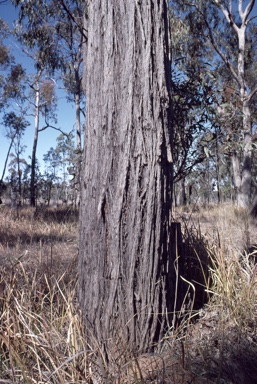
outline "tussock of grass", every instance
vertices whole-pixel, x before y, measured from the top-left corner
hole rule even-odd
[[[67,218],[67,210],[55,212],[51,209],[44,211],[44,217],[35,216],[35,210],[28,208],[21,209],[18,214],[5,207],[1,207],[0,216],[1,267],[0,274],[0,379],[13,383],[74,383],[87,382],[88,369],[87,365],[88,355],[79,312],[76,299],[77,269],[77,223],[75,219],[77,213],[71,212],[71,218]]]
[[[14,271],[1,270],[1,284],[3,288],[1,294],[0,361],[0,367],[3,379],[10,380],[14,383],[76,383],[85,382],[87,373],[86,372],[87,350],[80,317],[76,302],[76,276],[70,277],[72,271],[66,270],[62,275],[50,276],[37,270],[32,273],[27,271],[22,263],[18,263]]]

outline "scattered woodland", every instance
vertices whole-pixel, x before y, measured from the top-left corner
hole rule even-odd
[[[169,1],[170,34],[172,57],[172,67],[171,88],[173,108],[174,144],[174,198],[179,205],[196,200],[200,203],[235,201],[239,199],[242,207],[251,204],[255,198],[256,168],[256,50],[256,9],[255,1],[249,1],[244,7],[241,1],[194,2],[190,6],[181,1]],[[10,143],[0,180],[2,189],[6,187],[14,203],[35,205],[39,202],[49,203],[51,199],[78,202],[78,196],[85,113],[85,98],[83,90],[83,47],[87,40],[87,20],[83,25],[83,15],[88,14],[83,1],[45,1],[41,3],[17,0],[12,2],[16,7],[19,16],[15,26],[8,26],[5,20],[0,20],[1,75],[0,90],[1,135],[5,135]],[[61,89],[74,108],[74,129],[69,132],[62,130],[58,123],[58,99]],[[60,135],[56,144],[50,147],[41,164],[37,161],[37,150],[40,145],[40,132],[52,129],[59,131]],[[29,159],[25,158],[23,136],[28,126],[34,123],[34,140]],[[11,38],[32,64],[33,72],[17,61],[7,38]],[[248,190],[244,197],[240,196],[241,190]],[[247,180],[246,185],[241,186],[242,180]],[[32,115],[32,123],[27,118]],[[2,7],[7,2],[2,0]],[[247,177],[242,176],[245,171]]]
[[[178,0],[157,2],[153,0],[131,1],[125,6],[112,0],[58,0],[28,1],[12,0],[18,12],[18,19],[13,29],[0,17],[0,112],[1,134],[10,140],[0,184],[0,383],[131,384],[142,383],[177,384],[196,383],[253,384],[257,382],[256,229],[257,224],[256,161],[256,51],[257,6],[254,0],[200,1],[186,2]],[[74,108],[74,129],[67,133],[58,124],[58,100],[60,88]],[[41,165],[37,159],[41,130],[59,130],[58,140],[45,155]],[[18,61],[7,42],[11,37],[35,65],[33,74]],[[24,157],[24,137],[31,114],[35,123],[33,144],[29,160]],[[99,127],[99,135],[89,127]],[[1,0],[0,9],[7,1]]]

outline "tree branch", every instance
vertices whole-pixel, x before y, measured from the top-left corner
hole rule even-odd
[[[69,137],[69,134],[71,133],[67,133],[65,132],[60,128],[58,128],[47,123],[46,124],[46,125],[38,130],[38,132],[41,132],[47,129],[47,128],[51,128],[60,132],[67,137]]]
[[[253,97],[257,92],[257,85],[251,92],[247,98],[249,102],[250,102]]]
[[[207,20],[204,17],[204,20],[208,30],[208,32],[210,39],[212,45],[215,50],[224,62],[225,64],[231,72],[238,84],[240,85],[240,80],[233,66],[229,61],[225,54],[223,54],[223,53],[218,46],[213,35],[211,28]]]
[[[257,17],[257,15],[255,15],[251,17],[246,21],[245,25],[246,24],[247,25],[253,20]]]
[[[197,10],[201,15],[207,28],[209,37],[212,45],[215,50],[224,62],[225,64],[231,72],[238,84],[240,85],[240,80],[233,66],[229,61],[225,54],[220,50],[213,35],[211,28],[204,14],[195,3],[186,3],[187,5],[195,7]],[[228,12],[220,2],[219,0],[214,0],[214,5],[215,3],[217,7],[221,9],[230,25],[232,25],[235,30],[238,31],[238,26],[234,23],[233,19],[232,14]],[[228,16],[225,15],[227,14]]]
[[[61,0],[60,1],[60,2],[64,10],[71,19],[77,26],[81,34],[84,38],[87,43],[88,38],[87,35],[87,30],[80,25],[77,21],[73,14],[72,13],[68,8],[65,3],[65,1]]]
[[[238,8],[239,14],[241,18],[242,20],[243,18],[243,11],[242,4],[242,0],[239,0],[238,3]]]
[[[252,10],[255,3],[255,0],[251,0],[246,7],[245,11],[242,13],[242,17],[240,12],[240,16],[242,20],[242,23],[246,25],[247,19]],[[241,0],[238,2],[242,3],[242,1],[243,0]],[[241,3],[241,7],[242,7],[242,5]]]
[[[222,5],[224,4],[221,4],[220,0],[214,0],[214,2],[218,8],[222,11],[225,17],[228,22],[234,29],[238,34],[238,27],[234,21],[233,16],[231,10],[232,9],[228,10]]]

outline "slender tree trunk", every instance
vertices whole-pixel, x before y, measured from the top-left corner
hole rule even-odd
[[[110,359],[109,348],[116,343],[128,350],[147,351],[160,341],[173,317],[175,297],[175,275],[174,268],[175,250],[171,224],[172,190],[172,135],[171,122],[169,36],[167,2],[152,0],[131,1],[95,0],[88,4],[88,40],[85,58],[86,67],[84,74],[85,89],[87,97],[87,112],[85,138],[85,152],[82,170],[82,177],[79,261],[79,297],[91,346],[99,345]]]
[[[19,153],[17,157],[17,162],[18,184],[18,207],[21,207],[22,203],[22,185],[21,178],[22,172],[20,166],[20,162]]]
[[[245,209],[249,209],[251,202],[251,195],[252,173],[252,131],[251,118],[251,114],[248,101],[243,101],[243,109],[242,107],[243,114],[243,132],[244,136],[243,145],[243,160],[240,186],[238,190],[238,202],[239,206]]]
[[[80,104],[81,96],[80,98],[81,90],[81,82],[79,73],[79,69],[76,69],[75,72],[76,94],[75,92],[75,101],[76,121],[76,147],[81,150],[81,127],[80,108]]]
[[[34,136],[32,152],[31,159],[31,170],[30,191],[30,202],[32,207],[36,207],[36,155],[38,139],[39,125],[39,109],[40,97],[39,84],[37,81],[35,89],[35,125]]]
[[[243,162],[241,170],[241,177],[240,184],[238,190],[238,203],[239,207],[246,209],[250,209],[251,195],[252,167],[252,134],[251,113],[249,100],[249,96],[246,83],[245,76],[245,50],[246,28],[246,24],[245,19],[240,28],[236,28],[238,36],[238,42],[239,46],[238,55],[238,81],[240,85],[240,96],[242,105],[243,127]]]
[[[82,150],[81,141],[81,130],[80,101],[81,100],[80,93],[80,87],[81,82],[79,76],[79,72],[78,69],[75,73],[75,80],[77,87],[77,92],[75,95],[76,120],[76,153],[75,174],[74,182],[75,186],[75,204],[77,207],[80,201],[80,191],[81,185],[80,187],[81,171],[81,154]]]
[[[240,97],[242,105],[243,131],[244,138],[243,141],[243,160],[241,169],[239,174],[238,159],[232,163],[236,165],[234,169],[234,176],[237,181],[237,196],[238,206],[244,209],[249,209],[251,201],[252,164],[252,129],[249,91],[246,83],[245,64],[245,50],[247,19],[248,15],[247,15],[246,9],[244,13],[240,13],[240,5],[239,8],[239,12],[242,22],[241,26],[239,27],[235,24],[232,25],[238,36],[238,66],[236,79],[239,85],[240,91]]]
[[[185,181],[185,177],[184,177],[177,183],[178,185],[178,190],[176,194],[176,196],[174,196],[175,199],[177,195],[177,204],[178,206],[182,206],[187,204],[186,190]]]
[[[15,135],[12,137],[8,150],[5,161],[2,174],[0,181],[0,183],[3,183],[3,181],[5,174],[8,162],[9,157],[14,141],[14,140],[16,136],[16,132]]]
[[[255,0],[250,0],[243,5],[242,0],[238,0],[236,16],[233,12],[234,7],[231,1],[231,7],[226,6],[224,1],[219,0],[215,0],[214,4],[222,11],[227,21],[229,26],[233,29],[233,33],[236,33],[238,40],[238,47],[237,68],[232,64],[229,56],[226,56],[225,50],[221,50],[218,43],[215,39],[209,27],[209,36],[215,50],[220,56],[229,69],[237,84],[240,95],[240,97],[242,108],[242,126],[243,124],[242,132],[244,137],[243,142],[243,157],[241,165],[236,153],[233,154],[232,159],[234,177],[237,193],[237,198],[238,206],[244,209],[249,209],[251,202],[252,168],[252,130],[251,111],[250,104],[253,97],[257,92],[257,88],[255,84],[247,83],[247,76],[245,68],[246,38],[246,33],[247,27],[252,23],[256,16],[252,16],[251,13],[255,5]],[[206,21],[208,25],[207,18]]]
[[[219,150],[218,133],[216,130],[215,148],[215,155],[216,159],[215,163],[216,173],[217,191],[217,201],[219,205],[221,202],[221,197],[220,180],[220,163]]]

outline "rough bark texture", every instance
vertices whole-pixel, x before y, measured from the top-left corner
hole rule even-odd
[[[88,3],[88,41],[85,57],[86,66],[84,80],[87,99],[87,115],[85,137],[85,150],[82,171],[79,271],[79,291],[80,301],[91,344],[95,338],[102,348],[109,348],[111,344],[124,344],[127,348],[143,352],[150,349],[160,340],[173,316],[174,306],[175,278],[174,268],[175,250],[171,227],[172,183],[172,142],[170,88],[170,69],[167,6],[166,1],[146,0],[119,1],[115,0],[95,0]]]

